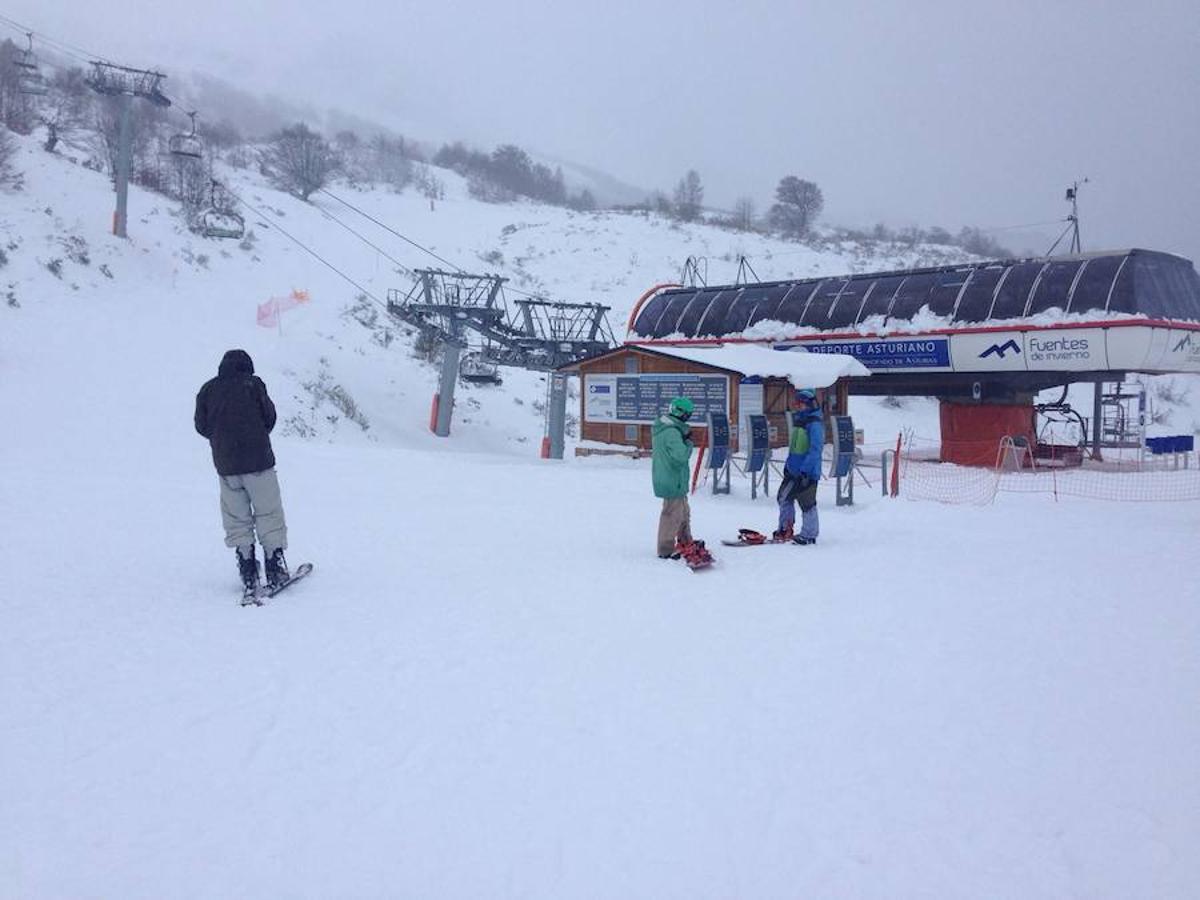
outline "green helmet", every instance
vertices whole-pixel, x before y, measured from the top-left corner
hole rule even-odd
[[[692,400],[686,397],[676,397],[671,401],[669,409],[669,414],[682,420],[690,418],[694,411],[694,404]]]

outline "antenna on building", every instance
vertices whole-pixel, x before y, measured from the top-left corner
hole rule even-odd
[[[689,256],[685,262],[680,281],[684,286],[695,287],[707,287],[707,258],[701,257]],[[701,270],[701,264],[703,264],[703,274]]]
[[[735,278],[735,285],[750,283],[750,279],[748,275],[753,277],[754,281],[757,282],[761,280],[751,266],[746,256],[742,255],[739,258],[739,264],[737,274]]]
[[[1082,252],[1080,234],[1077,197],[1080,185],[1088,183],[1090,179],[1086,177],[1080,181],[1076,181],[1066,190],[1064,199],[1071,204],[1071,212],[1066,219],[1067,226],[1050,248],[1046,255],[1051,256],[1058,245],[1067,234],[1071,234],[1070,253],[1075,254]]]

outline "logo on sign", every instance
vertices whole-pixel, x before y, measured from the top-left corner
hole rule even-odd
[[[1172,352],[1181,352],[1186,350],[1190,350],[1193,346],[1193,337],[1190,333],[1175,345]]]
[[[1011,339],[1002,345],[994,344],[978,356],[982,359],[994,355],[1000,359],[1004,359],[1010,350],[1014,353],[1020,355],[1021,349],[1015,340]]]
[[[604,385],[597,384],[589,385],[589,392],[595,394],[606,394],[611,392],[611,385],[603,384]]]

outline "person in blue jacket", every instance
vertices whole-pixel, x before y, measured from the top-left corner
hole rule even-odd
[[[779,528],[772,534],[775,540],[790,539],[801,545],[815,544],[819,533],[819,520],[816,502],[817,486],[821,476],[824,429],[822,414],[815,390],[804,388],[795,391],[793,409],[790,413],[792,427],[783,480],[777,494],[779,509]],[[792,535],[795,522],[795,506],[798,502],[801,512],[801,526],[799,534]]]

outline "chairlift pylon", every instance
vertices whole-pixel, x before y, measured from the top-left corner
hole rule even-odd
[[[202,140],[196,132],[196,112],[192,111],[187,113],[191,121],[190,132],[172,135],[169,140],[169,152],[173,155],[178,157],[199,159],[203,157],[204,145]]]

